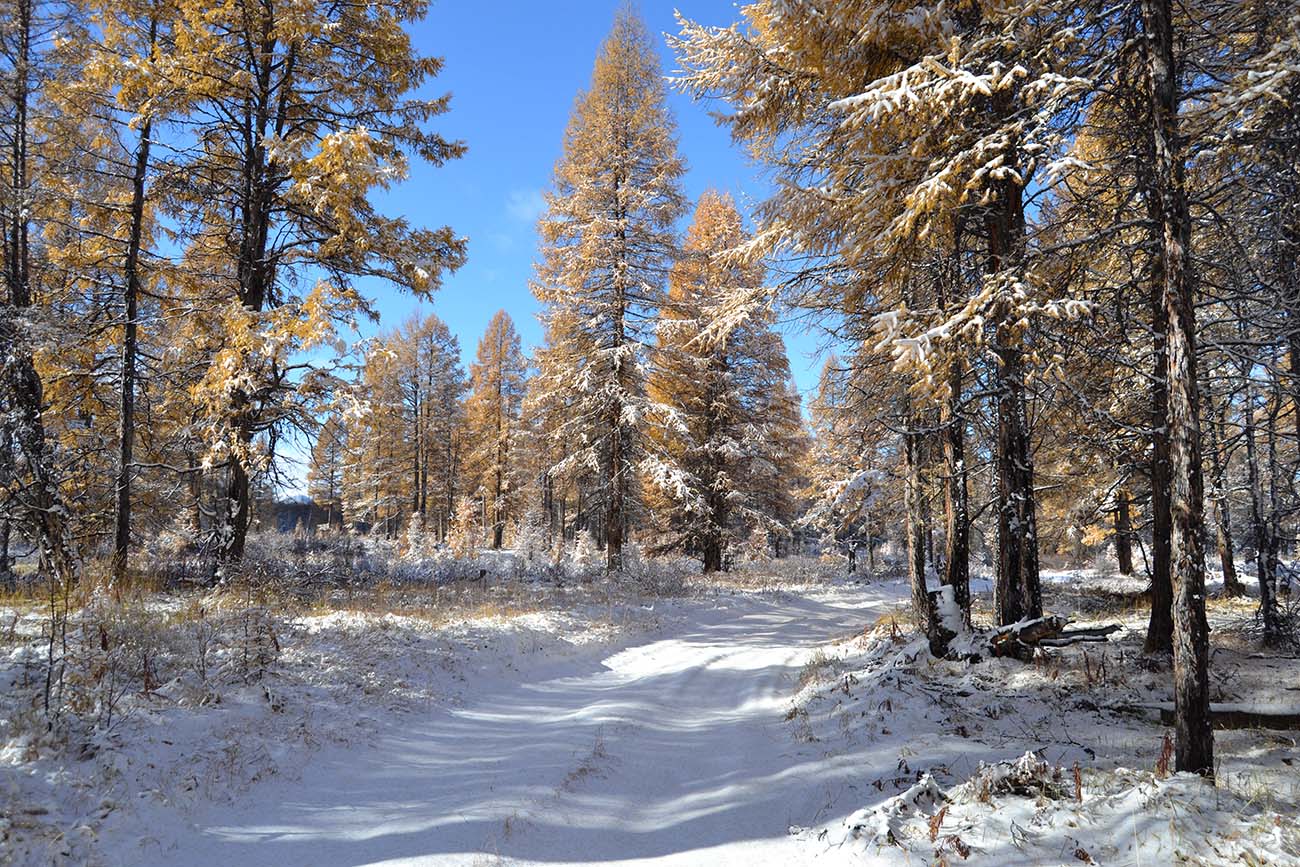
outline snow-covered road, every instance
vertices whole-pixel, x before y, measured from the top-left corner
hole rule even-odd
[[[272,780],[256,785],[237,804],[201,807],[191,815],[189,828],[164,831],[168,844],[144,856],[162,864],[258,865],[655,863],[701,865],[798,863],[800,850],[787,834],[788,825],[810,825],[855,808],[863,770],[854,751],[824,757],[814,744],[799,743],[784,716],[799,673],[815,646],[860,628],[898,600],[898,588],[853,587],[807,594],[747,595],[673,605],[661,628],[614,653],[595,654],[511,678],[485,672],[480,683],[470,667],[463,705],[400,718],[374,743],[359,749],[322,748],[298,780]]]

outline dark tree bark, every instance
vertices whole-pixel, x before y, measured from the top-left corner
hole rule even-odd
[[[605,526],[606,569],[610,572],[622,570],[622,554],[623,532],[626,521],[625,509],[631,468],[623,466],[627,462],[625,432],[622,417],[624,408],[621,397],[627,386],[628,371],[619,352],[627,343],[626,324],[628,287],[624,283],[623,270],[616,271],[614,290],[616,302],[615,307],[613,345],[615,349],[613,374],[620,392],[611,409],[609,459],[606,482],[607,486]],[[626,262],[630,254],[625,226],[626,217],[619,192],[622,178],[614,179],[616,234],[620,260]]]
[[[8,517],[30,524],[38,543],[41,569],[65,585],[76,580],[74,559],[67,540],[62,499],[42,415],[44,407],[43,385],[34,363],[24,317],[32,305],[29,182],[30,109],[32,64],[33,2],[19,0],[11,30],[14,41],[12,103],[6,117],[10,147],[8,184],[12,203],[5,214],[4,271],[8,302],[0,313],[0,366],[3,372],[9,435],[12,439],[10,490],[5,506]]]
[[[141,289],[140,257],[145,215],[146,178],[149,166],[152,126],[152,119],[147,117],[141,125],[133,169],[129,232],[123,270],[124,284],[124,317],[120,367],[118,449],[118,458],[115,485],[114,541],[111,565],[113,581],[119,584],[127,580],[132,523],[131,508],[132,503],[133,455],[135,435],[135,394],[137,374],[138,302]],[[158,21],[153,17],[150,21],[150,49],[154,47],[157,39]]]
[[[1163,297],[1164,291],[1163,268],[1157,268],[1152,296],[1155,341],[1154,362],[1151,396],[1152,424],[1150,465],[1152,549],[1151,562],[1151,610],[1144,647],[1147,653],[1172,652],[1173,640],[1171,557],[1170,540],[1172,525],[1170,493],[1171,469],[1170,443],[1166,425],[1169,410],[1167,380],[1168,361],[1167,350],[1167,316]]]
[[[1116,556],[1119,570],[1122,575],[1131,576],[1133,572],[1131,509],[1131,496],[1127,488],[1121,486],[1116,491],[1115,498],[1116,504],[1114,514],[1114,535]]]
[[[1174,56],[1174,38],[1171,0],[1142,0],[1151,106],[1150,137],[1162,233],[1161,248],[1164,282],[1164,302],[1168,319],[1167,340],[1169,409],[1166,424],[1171,454],[1171,570],[1174,586],[1175,769],[1210,777],[1214,775],[1213,735],[1210,723],[1208,675],[1209,633],[1205,607],[1204,523],[1194,305],[1190,269],[1191,222],[1185,192],[1185,163],[1178,125],[1180,91]]]
[[[1235,570],[1235,553],[1232,535],[1230,502],[1227,495],[1225,473],[1226,457],[1223,451],[1225,439],[1223,433],[1224,424],[1221,412],[1215,405],[1212,393],[1207,399],[1207,444],[1211,465],[1216,520],[1217,550],[1224,578],[1224,595],[1235,597],[1243,595],[1245,590]]]
[[[967,473],[965,459],[965,421],[960,412],[963,378],[960,362],[952,362],[949,373],[950,394],[944,408],[943,444],[945,467],[945,565],[943,583],[954,587],[954,599],[968,625],[970,620],[969,543],[970,524]]]
[[[1260,470],[1254,391],[1249,381],[1250,371],[1248,363],[1243,365],[1243,376],[1246,380],[1245,403],[1242,422],[1245,444],[1248,485],[1250,489],[1250,510],[1252,539],[1255,552],[1254,556],[1260,596],[1260,610],[1264,628],[1264,637],[1267,644],[1277,643],[1280,633],[1276,588],[1276,540],[1274,536],[1272,515],[1264,500],[1263,480]]]
[[[996,359],[995,384],[997,399],[996,469],[998,493],[998,557],[994,596],[995,612],[999,626],[1042,615],[1033,463],[1027,413],[1022,350],[1011,310],[1003,309],[993,337]],[[1006,179],[997,184],[998,199],[986,214],[989,273],[996,273],[1019,262],[1023,252],[1025,223],[1021,185]],[[1014,150],[1009,149],[1010,165],[1014,165]]]
[[[909,403],[904,399],[903,465],[906,520],[905,529],[909,580],[913,613],[918,627],[930,640],[936,655],[943,655],[942,651],[934,647],[937,634],[937,624],[926,581],[926,528],[923,513],[924,488],[921,475],[922,435],[917,429],[917,420],[911,411]]]

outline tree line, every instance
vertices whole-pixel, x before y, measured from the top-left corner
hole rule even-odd
[[[464,260],[465,242],[449,229],[424,229],[376,212],[370,195],[404,176],[410,155],[437,164],[461,155],[464,146],[428,130],[428,122],[448,109],[448,98],[422,99],[412,95],[442,64],[414,49],[404,26],[424,14],[426,3],[395,0],[368,4],[123,2],[8,0],[0,6],[0,74],[4,82],[3,140],[5,301],[0,350],[5,363],[0,559],[7,577],[16,546],[34,545],[42,567],[71,582],[84,555],[108,549],[115,578],[126,577],[133,537],[156,532],[188,516],[206,532],[219,563],[234,564],[244,553],[255,486],[267,482],[277,441],[288,429],[313,430],[315,406],[337,383],[331,366],[305,360],[348,325],[376,314],[355,286],[360,277],[380,277],[419,295],[429,292]]]
[[[217,579],[238,569],[249,535],[284,484],[286,440],[313,441],[308,482],[328,524],[442,543],[458,528],[497,548],[527,524],[567,541],[587,533],[617,561],[623,539],[654,524],[654,549],[703,552],[710,568],[721,568],[724,550],[759,533],[779,545],[794,521],[793,475],[783,471],[799,449],[801,426],[783,345],[766,320],[708,342],[691,340],[730,279],[756,280],[717,264],[740,230],[740,215],[725,197],[706,196],[691,236],[680,249],[674,226],[686,206],[662,77],[645,27],[630,12],[621,16],[572,124],[543,233],[547,244],[535,291],[547,304],[548,345],[527,360],[508,314],[496,316],[467,375],[457,339],[437,317],[423,317],[348,351],[340,339],[377,314],[358,281],[376,277],[423,298],[464,262],[467,243],[449,228],[425,229],[376,210],[373,193],[404,179],[410,158],[441,165],[466,147],[429,129],[450,100],[415,96],[442,65],[413,46],[406,26],[425,15],[427,3],[405,0],[358,5],[242,0],[214,7],[168,0],[129,2],[6,0],[0,8],[4,194],[3,424],[0,428],[0,584],[13,585],[16,560],[38,560],[38,570],[70,585],[87,562],[104,562],[114,582],[128,581],[136,551],[165,534],[210,557]],[[689,395],[666,378],[691,375],[694,365],[709,390]],[[590,267],[570,254],[584,243],[614,257]],[[591,234],[620,222],[621,247]]]
[[[542,219],[533,293],[541,303],[545,343],[526,359],[507,315],[495,317],[467,374],[447,326],[428,316],[365,344],[358,359],[331,359],[338,332],[375,313],[355,281],[376,276],[422,296],[465,260],[464,239],[377,213],[370,194],[403,176],[409,155],[440,164],[464,149],[426,128],[449,104],[411,96],[441,65],[413,49],[403,25],[425,13],[424,3],[111,3],[4,0],[0,46],[5,197],[0,562],[8,575],[14,547],[33,547],[44,571],[70,581],[87,555],[107,550],[114,575],[126,577],[132,541],[178,524],[206,540],[224,568],[242,557],[257,491],[275,486],[279,438],[295,430],[314,438],[310,487],[331,523],[444,542],[461,533],[498,548],[533,526],[560,540],[590,537],[617,570],[633,540],[654,552],[686,551],[714,571],[743,549],[782,545],[808,527],[872,562],[882,542],[901,550],[917,622],[942,653],[947,593],[969,624],[972,570],[990,570],[997,627],[1043,615],[1043,563],[1107,547],[1119,572],[1150,575],[1149,652],[1172,652],[1179,770],[1213,773],[1208,697],[1207,560],[1217,559],[1225,594],[1242,592],[1237,553],[1254,562],[1263,640],[1276,645],[1295,632],[1283,599],[1296,537],[1300,448],[1300,12],[1280,0],[1082,4],[1040,0],[903,5],[878,0],[754,1],[731,28],[680,22],[672,86],[721,108],[719,120],[775,181],[748,221],[725,194],[703,195],[682,238],[684,171],[655,44],[634,12],[621,10],[572,113]],[[805,425],[773,314],[779,302],[816,318],[835,344]]]

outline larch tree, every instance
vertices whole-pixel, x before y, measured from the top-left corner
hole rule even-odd
[[[411,504],[423,529],[432,528],[438,539],[445,539],[455,513],[458,498],[464,493],[464,470],[466,446],[464,397],[468,384],[461,362],[460,342],[441,319],[432,314],[412,319],[401,332],[404,400],[410,417],[413,461]]]
[[[502,548],[508,522],[519,519],[520,460],[522,403],[526,392],[527,366],[512,319],[503,309],[494,315],[478,345],[476,359],[470,369],[470,389],[465,408],[466,437],[468,444],[465,469],[482,494],[493,549]]]
[[[171,0],[141,0],[137,2],[87,3],[82,6],[87,17],[84,42],[88,54],[77,76],[64,78],[49,87],[51,99],[58,105],[63,125],[93,131],[95,164],[65,173],[71,178],[65,189],[67,223],[66,242],[52,253],[52,264],[66,274],[69,283],[84,283],[81,294],[97,300],[105,284],[114,286],[113,318],[119,321],[120,337],[112,341],[117,370],[113,412],[99,414],[115,420],[110,573],[116,583],[126,580],[132,532],[133,485],[139,472],[135,464],[136,400],[141,374],[141,320],[150,295],[156,297],[164,264],[154,252],[158,192],[149,188],[150,174],[157,175],[155,137],[162,133],[171,114],[180,108],[167,98],[167,81],[185,73],[169,62],[171,26],[178,12]],[[82,366],[91,383],[103,379],[96,363]],[[70,398],[85,408],[85,396],[74,394]],[[99,306],[92,299],[90,331],[94,334],[93,312]],[[63,364],[63,372],[76,375],[75,365]],[[85,349],[94,342],[81,340],[79,345]]]
[[[702,558],[705,573],[722,570],[730,552],[756,530],[789,532],[789,510],[780,507],[780,492],[792,490],[798,456],[791,453],[787,384],[790,369],[782,340],[770,327],[771,314],[756,312],[742,320],[728,320],[725,330],[716,327],[735,292],[753,292],[763,283],[763,270],[753,263],[729,261],[728,255],[747,240],[740,215],[730,197],[707,191],[698,203],[660,315],[657,344],[652,355],[648,394],[652,406],[647,455],[642,464],[647,504],[660,539],[654,550],[682,550]]]
[[[463,489],[464,416],[463,397],[466,385],[458,341],[438,317],[414,315],[403,327],[367,342],[361,374],[351,386],[348,401],[353,408],[346,415],[347,442],[343,490],[344,510],[351,525],[364,525],[391,538],[413,527],[421,533],[431,530],[440,541],[445,539]]]
[[[402,364],[402,353],[394,334],[372,342],[366,349],[363,369],[354,385],[353,407],[346,420],[346,454],[342,477],[343,510],[349,523],[390,539],[396,538],[410,512],[411,481],[410,468],[414,451],[411,420],[406,411],[401,387],[407,373]]]
[[[16,528],[35,543],[42,572],[65,585],[78,574],[68,531],[68,514],[60,489],[59,472],[45,417],[45,387],[34,360],[47,320],[43,296],[48,288],[42,264],[47,256],[41,242],[43,220],[53,207],[46,179],[58,175],[53,166],[59,155],[76,142],[54,140],[49,133],[52,110],[43,90],[51,81],[76,74],[75,40],[60,44],[61,28],[74,28],[80,12],[73,4],[35,0],[6,0],[0,4],[0,88],[5,96],[0,121],[0,162],[4,191],[0,198],[4,293],[0,310],[0,408],[0,511],[0,578],[10,581],[10,533]]]
[[[427,121],[447,110],[449,97],[419,98],[412,93],[440,70],[440,59],[419,55],[403,25],[421,17],[427,4],[421,0],[386,0],[365,4],[320,4],[307,0],[270,4],[247,0],[184,4],[173,30],[175,63],[190,74],[165,86],[184,88],[188,108],[179,133],[192,143],[186,166],[194,181],[180,206],[196,215],[185,257],[202,276],[200,289],[219,312],[220,343],[197,390],[209,413],[210,462],[223,461],[229,474],[222,527],[221,561],[229,563],[242,558],[249,522],[250,474],[258,469],[253,443],[257,436],[287,422],[306,425],[304,391],[317,385],[300,352],[332,338],[335,326],[373,313],[354,283],[357,277],[379,277],[420,295],[436,288],[442,275],[464,261],[465,244],[449,229],[421,230],[376,212],[371,194],[406,176],[408,154],[437,165],[460,155],[464,147],[427,130]]]
[[[543,248],[533,293],[544,303],[550,348],[543,357],[566,367],[549,373],[574,394],[556,434],[573,445],[562,465],[583,464],[599,469],[596,495],[604,509],[600,533],[609,570],[621,569],[623,545],[636,507],[636,469],[644,452],[644,420],[648,409],[643,362],[653,316],[662,299],[668,269],[675,255],[674,222],[685,207],[679,181],[686,167],[676,152],[675,123],[667,107],[662,71],[645,25],[628,6],[621,9],[597,59],[590,89],[579,95],[565,135],[564,148],[539,226]]]
[[[1191,261],[1191,223],[1186,190],[1185,137],[1180,128],[1179,107],[1183,98],[1174,59],[1176,38],[1171,0],[1143,0],[1141,7],[1150,103],[1149,128],[1154,221],[1159,229],[1163,304],[1167,322],[1165,345],[1168,401],[1165,420],[1170,452],[1170,557],[1172,584],[1175,726],[1175,758],[1177,770],[1214,776],[1212,731],[1209,710],[1209,633],[1205,607],[1204,504],[1196,348],[1196,330]]]
[[[321,426],[312,448],[307,478],[307,493],[315,505],[324,509],[326,514],[325,523],[327,529],[343,525],[342,510],[343,477],[347,456],[347,434],[341,414],[333,412]]]

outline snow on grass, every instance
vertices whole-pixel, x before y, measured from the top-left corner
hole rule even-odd
[[[0,609],[0,858],[13,863],[196,864],[518,863],[831,864],[1300,863],[1295,732],[1217,732],[1219,786],[1168,774],[1167,733],[1152,705],[1170,698],[1168,663],[1139,652],[1147,614],[1133,582],[1080,573],[1050,577],[1048,607],[1086,626],[1117,622],[1124,628],[1108,643],[1054,649],[1030,662],[934,660],[905,620],[907,589],[902,582],[848,583],[820,564],[777,562],[716,579],[679,581],[662,566],[649,583],[684,595],[667,598],[637,590],[636,581],[482,582],[353,588],[304,602],[195,595],[155,596],[118,607],[94,600],[75,613],[67,722],[47,733],[32,702],[43,666],[40,608]],[[1297,660],[1257,654],[1249,600],[1212,601],[1214,701],[1286,703],[1300,674]]]
[[[1089,600],[1091,604],[1063,609],[1087,625],[1118,621],[1124,628],[1109,644],[1053,649],[1026,664],[1002,658],[970,663],[933,660],[922,640],[908,636],[890,616],[860,635],[815,651],[833,677],[809,678],[794,695],[788,714],[792,738],[824,756],[870,756],[862,769],[868,782],[857,812],[812,828],[791,828],[813,857],[863,859],[871,863],[1065,864],[1300,864],[1300,831],[1293,819],[1300,799],[1294,732],[1217,731],[1219,785],[1215,788],[1192,776],[1170,774],[1169,733],[1147,706],[1170,695],[1168,664],[1140,653],[1146,613],[1127,597],[1142,590],[1125,579],[1078,574],[1054,577],[1046,593],[1049,604]],[[1215,699],[1288,704],[1288,684],[1300,683],[1300,661],[1287,658],[1255,659],[1249,642],[1228,634],[1247,606],[1238,600],[1219,600],[1210,605],[1217,646],[1212,672]]]
[[[319,750],[361,748],[404,717],[458,704],[505,681],[544,674],[575,659],[600,653],[623,635],[652,627],[657,616],[623,588],[577,589],[558,600],[530,589],[500,589],[455,597],[447,589],[344,596],[303,610],[284,601],[279,607],[224,594],[182,597],[152,596],[121,603],[97,596],[72,613],[64,715],[50,730],[40,709],[45,663],[45,614],[40,607],[8,605],[0,612],[0,864],[102,863],[125,840],[141,834],[141,851],[164,847],[171,830],[196,808],[238,802],[266,780],[297,780]]]

